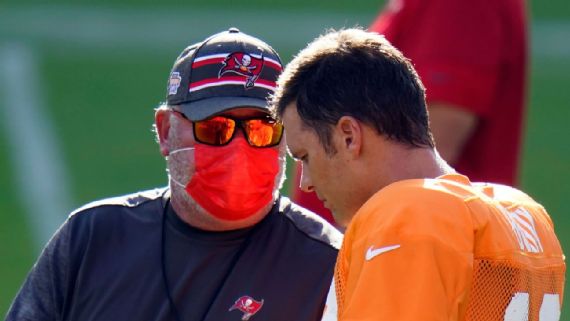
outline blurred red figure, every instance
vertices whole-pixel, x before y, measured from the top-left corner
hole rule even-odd
[[[526,6],[523,0],[473,1],[447,0],[390,0],[368,29],[382,34],[407,57],[411,59],[425,87],[429,109],[430,125],[438,152],[459,172],[474,180],[517,186],[520,149],[524,117],[527,70],[527,27]],[[330,220],[331,216],[314,194],[303,193],[298,188],[291,194],[296,202]],[[300,168],[294,185],[298,187]]]
[[[411,59],[425,86],[432,130],[438,152],[461,173],[476,181],[484,181],[517,186],[518,164],[525,102],[527,55],[526,7],[523,0],[503,0],[488,2],[448,0],[397,0],[389,2],[369,29],[385,35],[389,41]]]

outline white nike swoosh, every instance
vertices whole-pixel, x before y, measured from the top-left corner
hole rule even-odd
[[[381,247],[374,249],[374,246],[370,246],[367,251],[365,257],[366,260],[368,261],[380,254],[399,248],[400,246],[398,243],[397,245],[393,245],[389,246]]]

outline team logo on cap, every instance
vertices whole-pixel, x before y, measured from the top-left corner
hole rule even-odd
[[[263,54],[258,58],[243,52],[235,52],[227,55],[222,63],[222,67],[219,71],[218,78],[220,78],[227,73],[236,74],[246,77],[246,81],[244,85],[246,89],[253,87],[256,81],[259,77],[263,68],[264,60]]]
[[[169,79],[168,88],[168,95],[172,95],[176,94],[179,87],[181,83],[181,79],[180,74],[179,72],[172,72]]]
[[[241,319],[242,321],[246,321],[260,310],[263,305],[264,300],[258,301],[249,296],[245,295],[237,299],[229,310],[229,311],[236,310],[236,309],[244,313]]]

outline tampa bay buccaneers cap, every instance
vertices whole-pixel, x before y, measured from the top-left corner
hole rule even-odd
[[[214,35],[201,42],[189,46],[177,57],[168,79],[166,100],[168,105],[179,105],[182,112],[191,120],[202,120],[211,116],[229,109],[241,107],[252,107],[269,111],[267,99],[275,90],[277,78],[282,70],[282,65],[279,57],[275,50],[261,40],[241,32],[236,27]]]

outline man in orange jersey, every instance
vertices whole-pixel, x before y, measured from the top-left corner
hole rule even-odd
[[[341,225],[348,226],[336,266],[335,281],[339,320],[463,320],[480,321],[559,320],[563,295],[565,266],[564,257],[550,218],[542,206],[520,191],[504,185],[471,183],[468,178],[455,172],[439,155],[435,148],[429,126],[424,87],[411,63],[382,36],[356,29],[327,32],[301,51],[280,76],[272,105],[274,113],[284,121],[289,152],[303,164],[302,190],[315,192]]]

